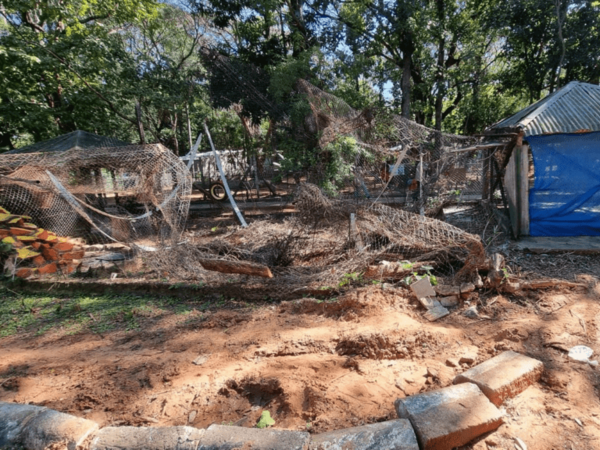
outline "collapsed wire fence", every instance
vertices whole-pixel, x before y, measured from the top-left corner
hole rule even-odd
[[[459,201],[480,199],[487,184],[486,169],[490,153],[478,149],[475,138],[451,135],[419,125],[400,116],[371,110],[357,111],[338,98],[319,89],[302,79],[295,88],[311,107],[303,127],[292,132],[299,141],[314,140],[314,158],[308,166],[297,165],[294,170],[283,173],[285,156],[276,161],[276,151],[249,156],[240,151],[196,153],[197,145],[191,155],[181,159],[159,144],[0,156],[0,204],[15,214],[29,215],[36,224],[62,235],[80,237],[88,244],[119,242],[142,254],[147,266],[156,276],[220,286],[241,286],[240,295],[248,294],[252,285],[261,297],[286,298],[334,290],[368,272],[374,266],[391,262],[409,269],[415,264],[436,269],[441,275],[469,281],[485,261],[485,249],[480,237],[442,221],[444,208]],[[247,228],[236,228],[215,236],[198,236],[184,232],[194,186],[207,190],[215,185],[231,188],[233,197],[245,183],[246,191],[266,185],[271,196],[293,198],[295,213],[283,220],[251,220]],[[249,266],[268,267],[269,278],[247,276]],[[413,270],[398,270],[395,275],[411,274]],[[224,266],[226,270],[214,271],[214,264]]]

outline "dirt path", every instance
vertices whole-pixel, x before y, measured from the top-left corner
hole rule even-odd
[[[600,354],[600,303],[592,294],[552,293],[511,300],[501,297],[487,298],[489,306],[479,311],[490,319],[471,320],[457,312],[437,323],[427,323],[406,290],[372,287],[352,291],[336,301],[301,300],[239,311],[216,310],[189,315],[183,323],[170,314],[140,318],[140,329],[68,336],[58,332],[43,335],[23,334],[0,339],[0,400],[38,404],[108,424],[157,426],[191,424],[200,428],[215,423],[254,426],[263,409],[268,409],[276,421],[276,427],[320,432],[395,418],[393,403],[396,398],[449,385],[457,373],[510,348],[544,361],[547,371],[542,381],[505,405],[508,420],[498,431],[465,448],[514,448],[514,437],[522,439],[530,450],[565,449],[600,449],[600,373],[592,367],[567,361],[565,349],[578,344],[588,345]],[[452,367],[461,357],[466,363]]]

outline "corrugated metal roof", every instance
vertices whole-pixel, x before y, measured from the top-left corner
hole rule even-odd
[[[103,147],[117,147],[129,145],[127,142],[121,141],[115,138],[102,136],[79,130],[56,137],[49,140],[37,143],[27,146],[15,149],[4,154],[17,154],[41,152],[49,152],[66,151],[75,148],[81,149]]]
[[[521,127],[527,136],[561,132],[565,133],[574,132],[581,129],[588,129],[592,131],[600,131],[600,86],[581,82],[573,81],[554,93],[531,105],[516,114],[493,125],[490,129]]]

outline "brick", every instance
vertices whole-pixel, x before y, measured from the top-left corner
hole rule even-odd
[[[83,250],[78,250],[80,251],[76,251],[65,253],[62,256],[63,259],[68,260],[79,260],[84,258],[85,254]]]
[[[433,391],[428,392],[397,400],[395,405],[399,417],[409,419],[415,431],[422,450],[446,450],[466,444],[478,436],[496,429],[503,423],[503,413],[495,407],[474,383],[464,383]]]
[[[125,449],[138,450],[161,450],[165,449],[174,450],[196,450],[205,431],[205,430],[184,426],[175,426],[171,427],[106,427],[99,431],[93,438],[90,446],[90,450],[121,450]]]
[[[46,260],[51,261],[55,261],[59,260],[59,255],[57,251],[53,249],[49,249],[43,248],[42,253],[42,254]]]
[[[514,397],[539,380],[543,372],[544,367],[542,362],[513,351],[507,351],[478,365],[455,377],[454,384],[466,383],[468,382],[476,384],[487,397],[497,406],[501,405],[505,399]]]
[[[33,242],[31,245],[31,247],[35,250],[39,250],[41,246],[41,243],[39,242]]]
[[[22,442],[24,447],[28,450],[44,450],[54,444],[59,443],[66,444],[68,450],[76,450],[77,446],[81,445],[87,437],[98,429],[98,424],[92,421],[80,418],[52,410],[46,410],[33,418],[27,425],[24,430],[22,436]]]
[[[11,234],[14,236],[30,236],[32,233],[32,231],[27,229],[15,227],[11,227],[10,230]]]
[[[311,450],[330,450],[341,449],[364,450],[419,450],[417,439],[411,424],[407,419],[400,419],[329,432],[312,436],[309,448]]]
[[[9,448],[20,444],[23,430],[32,419],[46,410],[46,408],[30,405],[26,405],[0,402],[0,449]]]
[[[5,229],[0,229],[0,238],[3,238],[11,235],[9,230]]]
[[[74,246],[72,243],[66,242],[60,242],[56,244],[52,247],[57,251],[62,252],[68,252],[72,250]]]
[[[45,258],[41,255],[37,255],[39,256],[34,257],[32,261],[33,263],[36,267],[40,267],[44,265],[46,262]]]
[[[30,277],[33,275],[33,271],[29,268],[21,268],[16,271],[15,275],[19,278],[25,279]]]
[[[307,432],[266,429],[249,428],[232,426],[215,425],[211,425],[206,431],[197,450],[231,450],[235,448],[250,448],[253,450],[278,450],[282,449],[291,450],[304,450],[308,448],[310,436]]]
[[[46,274],[52,274],[56,273],[58,269],[56,263],[48,263],[38,269],[38,273],[43,275]]]

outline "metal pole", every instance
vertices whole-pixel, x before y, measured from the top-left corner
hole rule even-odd
[[[424,216],[423,190],[423,155],[422,148],[420,148],[419,151],[419,156],[420,160],[419,165],[419,191],[420,211],[420,216]]]
[[[204,129],[210,144],[222,182],[227,194],[233,209],[237,215],[242,227],[246,228],[248,226],[232,195],[223,170],[220,159],[212,141],[210,133],[207,126],[206,121],[204,124]]]

